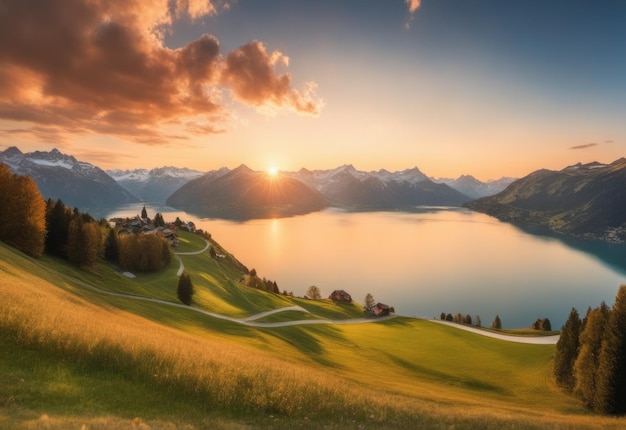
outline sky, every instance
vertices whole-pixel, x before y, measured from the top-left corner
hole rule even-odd
[[[245,164],[256,170],[330,169],[348,163],[361,170],[401,170],[416,166],[433,177],[455,177],[467,173],[485,181],[505,176],[520,177],[540,168],[557,170],[578,162],[611,162],[626,155],[626,1],[616,0],[66,0],[0,0],[0,150],[16,145],[24,152],[54,148],[105,169],[122,168],[187,167],[204,171]]]

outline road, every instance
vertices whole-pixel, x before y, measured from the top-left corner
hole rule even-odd
[[[534,336],[532,337],[516,336],[495,333],[473,327],[467,326],[452,322],[439,320],[429,320],[432,322],[445,325],[459,329],[479,334],[485,336],[502,340],[513,342],[529,344],[546,345],[551,345],[556,344],[560,336],[559,335],[549,336]]]
[[[211,317],[253,327],[266,328],[272,328],[302,325],[313,325],[326,324],[339,325],[373,323],[397,317],[394,315],[376,318],[360,318],[335,320],[323,319],[312,319],[275,322],[258,322],[259,319],[281,312],[294,311],[308,313],[306,309],[300,306],[292,306],[266,311],[243,318],[238,318],[212,312],[179,303],[148,297],[112,292],[104,290],[72,277],[56,272],[60,276],[65,278],[76,284],[101,294],[133,300],[145,301],[163,305],[177,307],[200,313]],[[430,320],[430,321],[485,336],[512,342],[531,344],[541,344],[545,345],[556,344],[559,336],[524,337],[499,334],[451,322],[438,320]],[[182,255],[197,255],[207,251],[211,245],[206,241],[206,245],[203,249],[196,251],[174,253],[180,263],[177,277],[184,271],[184,265],[180,257]]]

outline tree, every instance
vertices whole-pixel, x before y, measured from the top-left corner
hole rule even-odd
[[[307,290],[306,296],[310,299],[315,300],[319,300],[322,298],[320,289],[316,286],[312,284]]]
[[[65,258],[67,258],[67,246],[69,225],[72,218],[72,212],[70,208],[66,207],[60,199],[54,202],[50,201],[47,206],[46,219],[46,226],[47,232],[45,248],[47,253]]]
[[[147,211],[145,205],[144,205],[141,212],[141,218],[145,220],[146,219],[148,218]]]
[[[109,229],[105,243],[105,257],[107,261],[117,264],[119,261],[120,247],[118,235],[117,231],[114,229]]]
[[[28,176],[17,176],[15,184],[15,193],[14,198],[16,202],[15,211],[12,216],[15,217],[16,228],[12,233],[14,246],[31,256],[36,257],[40,257],[43,253],[45,245],[46,227],[45,217],[46,211],[46,204],[34,180]]]
[[[492,323],[491,327],[495,329],[501,329],[502,327],[501,319],[500,318],[497,314],[492,322]]]
[[[552,331],[551,323],[549,319],[547,318],[546,317],[543,321],[542,330],[545,331]]]
[[[477,315],[475,319],[475,326],[480,327],[482,327],[482,323],[479,315]]]
[[[96,263],[102,244],[102,234],[98,224],[94,221],[86,221],[82,214],[75,212],[69,225],[67,250],[68,260],[81,268],[90,268]]]
[[[598,366],[596,394],[594,402],[597,411],[602,413],[619,414],[626,412],[626,285],[622,285],[618,292],[607,322],[601,347]]]
[[[164,227],[165,225],[165,221],[162,215],[163,214],[157,213],[154,218],[153,220],[153,224],[157,227]]]
[[[463,322],[464,324],[471,325],[472,323],[472,317],[468,314],[464,317]]]
[[[367,311],[371,310],[371,309],[375,304],[375,302],[373,296],[369,293],[367,293],[364,300],[364,309]]]
[[[580,396],[584,403],[593,409],[596,409],[595,403],[597,372],[599,357],[605,328],[608,321],[610,312],[608,307],[603,301],[601,306],[593,310],[587,312],[586,323],[580,334],[580,340],[579,353],[574,363],[574,369],[575,383],[574,392]]]
[[[452,322],[454,318],[453,318],[452,314],[448,313],[446,316],[445,320],[451,322]]]
[[[257,276],[257,272],[254,268],[252,269],[251,269],[249,273],[250,277],[254,277],[253,278]]]
[[[441,321],[445,320],[446,316],[445,312],[442,312],[440,315],[440,320],[443,320]]]
[[[573,307],[569,315],[568,319],[562,329],[560,337],[557,343],[554,358],[554,372],[557,384],[563,387],[569,391],[572,391],[575,383],[573,367],[578,354],[580,329],[581,321],[577,310]]]
[[[192,298],[194,291],[191,279],[188,274],[183,272],[179,278],[177,290],[177,295],[179,299],[183,304],[187,305],[191,305]]]
[[[40,257],[43,253],[45,244],[46,228],[45,216],[46,212],[46,204],[33,179],[27,176],[14,175],[5,164],[0,163],[0,239],[10,245],[33,257]]]

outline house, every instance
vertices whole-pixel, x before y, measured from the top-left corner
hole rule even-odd
[[[390,312],[390,307],[387,305],[380,303],[375,304],[370,310],[374,316],[380,317],[383,316],[389,316]]]
[[[342,290],[334,290],[329,297],[332,300],[336,302],[343,303],[352,303],[352,299],[350,295],[346,291]]]

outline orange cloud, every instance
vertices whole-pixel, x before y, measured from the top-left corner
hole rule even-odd
[[[412,14],[419,8],[421,4],[421,0],[405,0],[405,2],[409,8],[409,12]]]
[[[309,90],[298,92],[290,86],[291,76],[287,73],[280,76],[276,75],[274,67],[278,62],[288,66],[288,58],[278,51],[268,54],[264,45],[258,41],[254,41],[240,47],[227,55],[226,62],[222,75],[222,82],[231,88],[235,97],[244,102],[257,106],[270,102],[278,106],[288,106],[299,112],[311,114],[319,114],[320,103],[316,101]]]
[[[213,3],[207,0],[33,0],[9,2],[0,8],[0,119],[29,122],[38,125],[52,126],[74,133],[101,133],[119,136],[147,144],[167,143],[167,136],[157,130],[160,124],[184,124],[190,119],[203,118],[202,127],[185,127],[187,133],[220,133],[230,114],[222,104],[221,92],[224,85],[239,100],[254,106],[271,105],[287,107],[306,113],[317,113],[320,106],[310,88],[300,93],[292,88],[290,74],[277,75],[274,68],[278,64],[287,65],[286,57],[279,53],[267,54],[263,44],[255,41],[241,47],[223,57],[217,37],[205,35],[178,49],[170,49],[164,45],[163,35],[170,30],[173,21],[185,15],[193,19],[217,13]]]
[[[404,27],[408,30],[414,18],[414,14],[416,11],[421,5],[421,0],[404,0],[406,5],[407,5],[409,10],[410,16],[408,20],[405,24]]]

